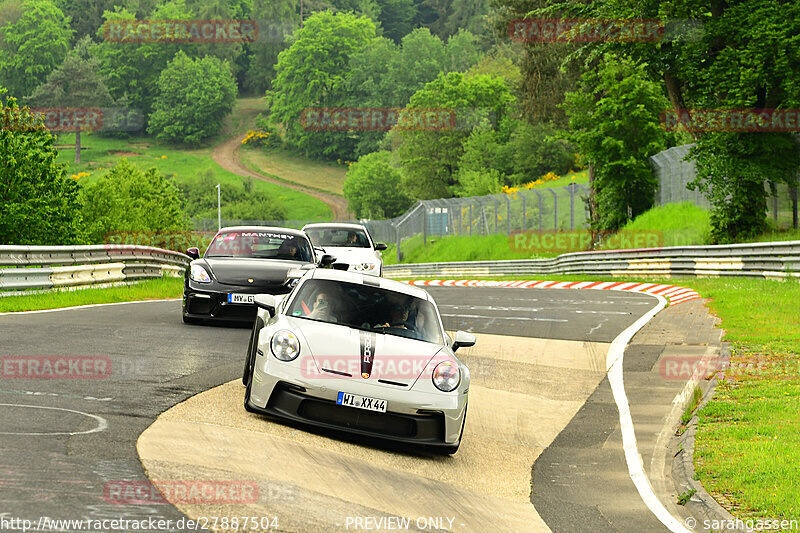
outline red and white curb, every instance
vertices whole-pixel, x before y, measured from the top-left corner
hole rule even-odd
[[[651,283],[615,282],[562,282],[529,280],[507,281],[477,280],[411,280],[404,283],[419,286],[487,287],[502,288],[573,289],[610,290],[647,293],[661,296],[668,299],[670,306],[702,297],[692,289],[684,287]]]

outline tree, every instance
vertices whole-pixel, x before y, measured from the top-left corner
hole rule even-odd
[[[146,171],[139,170],[124,157],[97,181],[83,187],[82,194],[84,207],[83,212],[86,221],[89,240],[94,243],[107,242],[108,235],[115,232],[145,231],[158,232],[184,230],[188,228],[184,214],[181,209],[181,201],[178,188],[170,178],[159,173],[156,168],[151,168]]]
[[[99,107],[111,105],[113,101],[105,84],[98,72],[99,64],[97,60],[88,56],[88,49],[91,39],[88,35],[78,42],[74,50],[69,53],[62,64],[48,75],[46,82],[38,87],[26,100],[30,105],[38,107],[55,107],[66,108]],[[81,163],[81,129],[76,128],[76,144],[75,163]]]
[[[459,161],[464,152],[464,144],[474,126],[487,119],[496,124],[502,123],[513,99],[503,79],[484,75],[467,77],[462,73],[453,73],[441,75],[412,96],[405,112],[411,117],[431,109],[437,110],[440,115],[450,115],[456,121],[438,129],[412,127],[408,128],[397,127],[391,131],[398,141],[397,151],[404,178],[404,184],[415,197],[422,199],[448,197],[452,195],[459,167]]]
[[[391,164],[392,152],[384,151],[378,151],[361,157],[350,168],[343,186],[343,192],[348,201],[348,208],[358,218],[380,219],[394,217],[403,213],[413,204],[413,200],[404,191],[402,187],[400,170]]]
[[[345,79],[350,58],[372,42],[376,35],[375,23],[363,16],[358,17],[350,13],[321,12],[313,15],[305,21],[304,27],[295,33],[290,47],[279,54],[274,89],[268,93],[273,120],[283,125],[288,143],[311,156],[332,158],[340,154],[352,154],[356,142],[346,132],[312,131],[305,129],[301,123],[301,115],[304,109],[315,107],[340,107],[346,104],[348,98]]]
[[[77,183],[66,175],[66,166],[57,162],[57,152],[53,145],[54,139],[44,126],[41,118],[37,119],[27,107],[19,107],[14,97],[9,98],[6,104],[1,103],[6,90],[0,87],[0,244],[31,245],[78,244],[82,242],[83,234]]]
[[[653,204],[657,184],[647,158],[668,147],[670,137],[659,125],[661,111],[668,105],[659,85],[648,78],[645,67],[608,54],[603,59],[598,70],[585,71],[578,91],[567,93],[564,108],[569,118],[570,131],[567,136],[577,145],[582,155],[594,170],[592,189],[597,207],[591,219],[593,229],[602,231],[619,229],[629,220],[649,209]]]
[[[415,28],[414,20],[417,15],[417,8],[413,0],[377,0],[380,11],[379,21],[383,31],[383,35],[397,43]]]
[[[159,92],[147,131],[161,141],[182,143],[196,146],[219,131],[222,121],[232,110],[236,100],[237,88],[228,64],[214,57],[207,56],[202,59],[191,60],[180,50],[160,76],[157,85]]]
[[[279,53],[288,47],[287,38],[300,26],[300,17],[296,0],[253,0],[252,15],[259,24],[259,32],[260,36],[257,42],[249,44],[248,68],[245,78],[245,86],[255,94],[264,94],[270,87],[275,75],[275,69]]]
[[[797,45],[797,36],[800,32],[800,6],[797,2],[765,0],[743,0],[736,2],[697,0],[678,2],[664,0],[642,3],[635,0],[610,0],[591,4],[599,17],[631,17],[700,21],[702,29],[675,25],[670,38],[656,46],[646,43],[607,43],[590,47],[616,51],[648,65],[651,74],[662,81],[673,109],[790,109],[800,107],[800,49]],[[698,186],[709,192],[712,203],[712,239],[718,242],[735,241],[758,234],[766,227],[764,180],[792,182],[798,167],[797,152],[791,133],[724,132],[696,132],[697,148],[689,155],[698,161]]]
[[[251,178],[245,178],[239,182],[223,183],[221,188],[222,210],[222,217],[229,219],[264,220],[284,220],[286,216],[286,209],[280,202],[257,188]],[[192,218],[217,218],[218,200],[216,186],[219,182],[213,171],[209,170],[200,174],[198,180],[184,183],[179,186],[184,200],[186,215]]]
[[[72,32],[62,11],[49,0],[26,0],[22,5],[22,12],[17,20],[8,22],[5,26],[0,27],[0,83],[7,87],[11,96],[21,97],[28,95],[38,86],[43,83],[50,72],[63,62],[68,50]]]
[[[113,9],[114,0],[55,0],[55,3],[68,19],[71,28],[74,32],[74,38],[78,40],[86,36],[94,35],[103,23],[103,13],[109,9]]]
[[[145,43],[115,42],[106,38],[106,26],[98,28],[99,44],[92,49],[92,54],[100,61],[100,70],[106,81],[112,97],[116,100],[126,97],[128,104],[146,116],[151,113],[157,93],[157,83],[161,72],[173,58],[178,51],[183,51],[193,58],[196,54],[198,44],[190,43],[151,42]],[[182,1],[169,1],[158,6],[149,16],[154,20],[189,20],[193,16]],[[104,15],[105,23],[137,20],[135,14],[126,9],[116,6],[114,11],[106,11]]]

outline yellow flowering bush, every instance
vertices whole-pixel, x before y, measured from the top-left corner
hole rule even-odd
[[[77,181],[78,180],[83,177],[86,177],[90,175],[90,173],[86,172],[79,172],[78,174],[74,174],[70,176],[70,178]]]
[[[242,145],[248,145],[246,144],[256,145],[267,144],[269,137],[273,134],[264,132],[252,130],[249,130],[245,138],[241,142]]]

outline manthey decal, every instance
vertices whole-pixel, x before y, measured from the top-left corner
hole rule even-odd
[[[360,358],[361,374],[362,378],[367,379],[370,377],[373,368],[377,335],[375,332],[361,331],[359,332],[360,342]]]

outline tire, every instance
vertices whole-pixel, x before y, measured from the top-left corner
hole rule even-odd
[[[258,317],[257,317],[253,326],[248,346],[248,348],[243,371],[242,381],[243,385],[249,385],[252,375],[252,369],[257,351],[256,336],[256,332],[260,330],[264,325],[263,321]]]
[[[182,314],[182,319],[185,324],[193,324],[191,325],[199,324],[201,323],[201,319],[200,319],[189,317],[184,314],[183,316]]]

